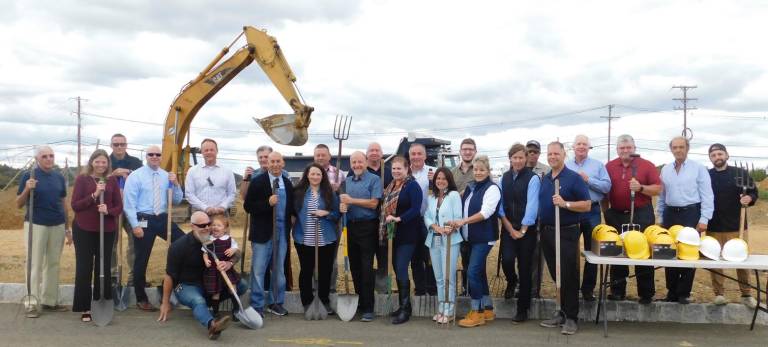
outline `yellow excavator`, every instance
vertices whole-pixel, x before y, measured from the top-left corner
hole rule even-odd
[[[277,114],[255,120],[272,140],[280,144],[298,146],[305,144],[308,137],[307,130],[313,108],[304,104],[298,89],[295,84],[296,79],[283,54],[275,38],[263,31],[246,25],[242,32],[203,69],[195,79],[185,84],[170,106],[165,122],[162,147],[161,167],[170,172],[175,172],[182,183],[184,176],[190,166],[189,157],[192,150],[189,145],[182,149],[182,140],[187,136],[193,119],[202,106],[241,71],[255,60],[293,110],[294,114]],[[225,60],[221,61],[231,48],[244,34],[247,44]]]

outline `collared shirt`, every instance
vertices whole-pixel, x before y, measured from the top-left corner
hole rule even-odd
[[[33,224],[49,226],[59,225],[65,223],[65,211],[62,199],[66,197],[66,193],[65,180],[61,173],[53,169],[45,171],[38,167],[35,170],[35,178],[37,182],[34,192],[33,209]],[[22,175],[20,180],[17,195],[21,195],[25,188],[26,184],[30,177],[29,170]],[[28,214],[28,207],[25,213],[25,221],[29,221]]]
[[[326,171],[329,181],[332,185],[335,185],[336,183],[342,181],[338,178],[342,177],[346,176],[345,172],[338,169],[334,166],[333,165],[329,165]]]
[[[389,184],[393,179],[392,175],[391,174],[391,170],[385,167],[384,172],[384,181],[382,187],[385,187],[389,185]],[[378,170],[371,168],[369,165],[367,168],[368,172],[369,172],[375,175],[380,179],[381,175],[381,166]],[[349,172],[347,176],[351,175],[350,174]]]
[[[681,166],[678,173],[675,169],[675,162],[666,165],[661,169],[662,190],[657,201],[658,206],[659,222],[662,223],[664,210],[667,206],[674,207],[683,207],[694,204],[701,203],[701,215],[699,221],[702,224],[707,224],[712,217],[714,206],[714,196],[711,184],[711,179],[706,167],[696,162],[686,159]]]
[[[580,175],[564,166],[564,169],[553,179],[551,171],[542,178],[541,187],[539,194],[539,203],[540,211],[539,218],[542,225],[555,226],[555,207],[552,200],[555,190],[554,179],[558,179],[560,186],[560,195],[564,200],[569,202],[590,200],[589,191],[588,187]],[[578,223],[581,217],[581,213],[568,210],[567,208],[560,208],[560,225],[564,226]]]
[[[566,160],[565,166],[577,173],[583,172],[587,174],[588,178],[587,184],[589,189],[590,198],[594,204],[594,202],[600,202],[610,190],[611,186],[611,181],[604,165],[599,161],[588,157],[579,163],[575,158]]]
[[[282,176],[278,178],[271,173],[267,171],[268,177],[269,177],[270,187],[272,187],[276,179],[279,183],[278,194],[278,202],[276,210],[277,211],[276,216],[277,221],[281,223],[285,221],[286,195],[285,183]]]
[[[538,202],[541,182],[540,178],[535,175],[531,177],[528,185],[527,194],[527,201],[524,216],[520,224],[530,226],[535,224],[538,215],[539,201]],[[504,200],[502,197],[500,200],[498,212],[500,217],[505,217],[504,206]],[[502,180],[500,179],[498,184],[501,191],[503,192]],[[517,178],[517,173],[512,171],[513,178]]]
[[[213,207],[219,207],[225,209],[230,208],[234,203],[236,192],[235,180],[232,171],[215,164],[213,165],[206,165],[203,162],[189,169],[185,183],[185,191],[187,199],[194,210],[204,211],[208,208]]]
[[[458,190],[459,194],[462,195],[468,183],[474,181],[474,177],[473,166],[474,165],[470,164],[467,171],[463,172],[461,169],[461,165],[454,167],[451,171]]]
[[[427,208],[428,203],[429,187],[429,183],[428,172],[430,171],[434,172],[436,168],[425,164],[420,171],[412,171],[412,175],[421,188],[423,196],[422,202],[420,210],[420,214],[423,216]]]
[[[160,203],[160,208],[163,212],[167,212],[167,191],[169,183],[168,176],[168,172],[160,168],[154,170],[149,166],[143,166],[130,174],[125,182],[123,201],[123,211],[125,216],[132,228],[138,227],[138,220],[137,213],[154,214],[154,180],[158,180],[161,191],[159,195]],[[183,193],[179,185],[173,184],[173,204],[179,204],[183,197]]]
[[[537,162],[536,164],[532,169],[533,172],[540,177],[542,177],[547,174],[551,171],[551,168],[547,165],[540,162]]]
[[[353,198],[369,200],[370,199],[381,199],[382,195],[382,190],[381,181],[379,177],[365,170],[360,176],[354,176],[354,172],[350,170],[350,174],[345,181],[345,193],[349,195]],[[348,205],[347,219],[352,220],[371,220],[376,219],[378,215],[375,208],[366,208],[355,205]]]
[[[629,211],[631,208],[631,196],[629,183],[633,175],[633,166],[635,178],[642,185],[656,185],[661,183],[658,171],[653,163],[643,158],[635,158],[627,167],[623,164],[621,158],[617,158],[608,162],[605,167],[611,180],[611,188],[608,194],[608,199],[610,204],[610,208],[619,211]],[[635,209],[640,208],[652,203],[652,198],[642,193],[635,193]]]

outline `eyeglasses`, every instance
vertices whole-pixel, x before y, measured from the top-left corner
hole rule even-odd
[[[160,157],[161,155],[161,153],[147,153],[147,156],[150,157]]]
[[[208,227],[213,223],[209,222],[204,224],[190,223],[193,225],[199,228],[206,228]]]
[[[52,159],[54,158],[54,154],[45,154],[40,156],[42,157],[40,158],[45,159]]]
[[[112,143],[112,147],[126,147],[127,145],[127,143]]]

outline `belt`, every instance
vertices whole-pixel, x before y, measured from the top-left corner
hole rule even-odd
[[[629,210],[622,210],[611,208],[609,208],[609,210],[615,213],[622,214],[629,214],[632,212]],[[646,204],[642,206],[637,206],[636,204],[635,208],[636,212],[639,210],[647,208],[651,205],[648,204]]]
[[[166,215],[166,213],[164,212],[157,215],[153,214],[149,214],[140,212],[138,214],[137,212],[137,217],[142,218],[159,218],[164,215]]]
[[[673,212],[681,212],[697,208],[700,208],[700,203],[694,203],[696,204],[692,204],[685,206],[681,206],[677,207],[673,206],[667,206],[666,208]]]
[[[349,219],[348,217],[347,222],[348,223],[363,223],[378,222],[378,220],[377,218],[369,219]]]
[[[577,223],[575,224],[565,225],[561,225],[561,229],[564,228],[578,228],[579,226],[579,224]],[[555,225],[544,225],[543,224],[542,229],[555,229]]]

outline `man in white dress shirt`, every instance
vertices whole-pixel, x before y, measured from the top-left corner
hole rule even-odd
[[[226,212],[233,205],[236,194],[236,186],[233,172],[217,164],[217,160],[218,148],[215,140],[206,138],[201,142],[201,151],[204,159],[203,163],[194,166],[189,169],[185,183],[186,197],[191,206],[194,211],[202,211],[210,215],[221,214]]]

